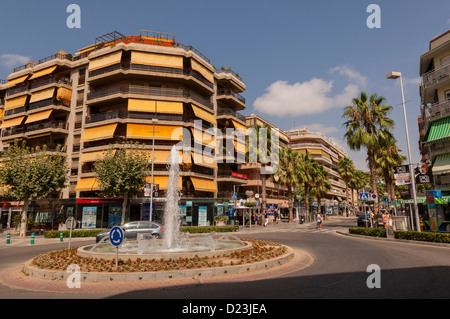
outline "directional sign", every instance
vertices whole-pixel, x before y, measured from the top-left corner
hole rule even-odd
[[[360,201],[369,201],[369,193],[360,193],[359,196]]]
[[[121,227],[117,226],[114,226],[111,230],[109,236],[111,244],[117,247],[120,246],[124,238],[124,233]]]

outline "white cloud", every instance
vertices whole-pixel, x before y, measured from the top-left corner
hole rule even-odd
[[[0,56],[0,64],[5,67],[12,68],[23,65],[29,62],[30,61],[30,57],[23,56],[18,54],[3,54],[1,55]]]
[[[256,99],[253,104],[254,108],[263,113],[280,117],[287,116],[294,116],[316,114],[335,108],[341,108],[351,103],[353,97],[357,96],[360,90],[360,85],[367,83],[367,78],[363,76],[352,68],[348,66],[338,66],[331,69],[329,73],[337,73],[348,78],[351,83],[346,86],[341,93],[331,96],[334,80],[327,81],[322,79],[316,78],[300,83],[289,84],[287,81],[278,81],[273,83],[266,89],[266,93]]]
[[[356,83],[360,83],[362,86],[366,86],[368,82],[368,79],[350,66],[346,65],[341,65],[335,67],[330,70],[330,73],[334,73],[337,72],[342,75],[347,76],[350,80],[354,80]]]

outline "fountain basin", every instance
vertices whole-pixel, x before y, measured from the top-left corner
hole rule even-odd
[[[238,242],[231,240],[217,240],[215,243],[215,250],[186,250],[182,251],[175,249],[168,251],[156,251],[140,253],[135,249],[131,249],[134,245],[137,246],[137,241],[129,241],[128,243],[131,247],[125,251],[119,249],[118,258],[124,260],[137,260],[138,258],[142,260],[161,259],[166,259],[191,258],[196,256],[201,257],[224,256],[233,252],[236,252],[244,250],[252,249],[252,244],[247,242]],[[85,246],[78,248],[77,254],[82,257],[105,259],[106,260],[112,260],[116,258],[116,249],[113,245],[106,243],[101,247],[97,247],[98,249],[91,251],[94,245]],[[158,241],[161,239],[153,239]]]

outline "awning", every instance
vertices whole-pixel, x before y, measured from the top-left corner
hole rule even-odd
[[[167,150],[155,150],[153,155],[154,157],[154,163],[157,164],[169,164],[171,161],[171,151]],[[137,152],[140,152],[144,154],[148,159],[150,163],[152,159],[152,150],[145,149],[147,150],[137,150]],[[178,162],[179,164],[183,163],[183,152],[179,150],[178,155]]]
[[[133,64],[148,65],[164,67],[176,68],[183,69],[183,56],[177,56],[153,53],[132,51],[131,56],[131,63]]]
[[[42,120],[48,119],[49,118],[51,113],[52,113],[52,110],[47,110],[42,112],[30,114],[25,122],[25,124],[26,124],[39,121]]]
[[[93,58],[89,63],[88,71],[90,72],[94,70],[107,67],[121,62],[122,55],[122,51],[117,51],[97,58]]]
[[[322,151],[321,150],[311,149],[307,149],[307,153],[311,154],[312,155],[322,155]]]
[[[20,125],[25,117],[26,116],[20,116],[22,117],[14,118],[9,120],[5,120],[0,127],[1,128],[7,128]]]
[[[205,79],[212,83],[214,83],[214,76],[213,72],[212,72],[202,65],[193,59],[191,59],[191,62],[192,70],[196,71],[202,75]]]
[[[75,188],[75,191],[94,191],[99,190],[99,180],[95,178],[81,178],[78,182]]]
[[[433,175],[438,175],[448,173],[450,172],[450,153],[446,153],[446,154],[437,155],[432,168]]]
[[[238,142],[238,141],[233,140],[235,150],[242,153],[245,153],[247,149],[246,145]]]
[[[217,186],[215,181],[201,178],[194,177],[190,177],[191,180],[195,190],[197,191],[212,192],[217,192]]]
[[[183,128],[180,126],[155,125],[155,139],[162,140],[183,140]],[[153,139],[153,124],[127,124],[127,138],[144,139]]]
[[[55,90],[55,88],[50,88],[48,89],[42,90],[32,94],[31,98],[30,99],[30,104],[36,102],[48,99],[53,98]]]
[[[10,100],[6,100],[4,109],[5,111],[18,108],[25,106],[26,101],[28,96],[26,95],[25,95]]]
[[[245,134],[246,130],[246,126],[241,124],[238,122],[234,120],[232,120],[232,122],[235,128],[238,129],[242,129],[244,132]]]
[[[111,124],[100,126],[90,128],[86,128],[83,133],[81,137],[81,142],[89,142],[99,140],[112,138],[114,137],[114,133],[116,129],[118,124],[114,123],[115,124]]]
[[[436,121],[432,122],[427,139],[425,143],[429,145],[436,143],[445,141],[449,139],[450,139],[450,117],[445,117],[447,118],[440,119]]]
[[[36,72],[30,77],[30,80],[33,79],[46,75],[51,73],[55,70],[57,66],[53,66]]]
[[[159,189],[162,190],[167,190],[169,181],[169,176],[164,176],[154,175],[153,178],[153,183],[159,185]],[[179,177],[179,181],[178,188],[180,191],[182,188],[182,177]],[[145,178],[147,183],[151,183],[151,176],[149,176]]]
[[[61,87],[57,89],[56,99],[59,101],[66,101],[70,104],[72,94],[72,90],[65,88]]]
[[[98,152],[94,152],[82,153],[79,161],[83,163],[88,162],[93,162],[98,160],[104,157],[108,152],[109,151],[96,151]],[[117,152],[115,151],[117,150],[113,150],[113,153]]]
[[[217,163],[215,159],[214,158],[193,152],[192,155],[194,162],[197,165],[206,167],[214,169],[218,168],[217,167]]]
[[[217,124],[216,120],[213,114],[210,113],[198,107],[193,104],[191,104],[191,105],[196,116],[212,124]]]
[[[145,112],[151,112],[173,114],[183,114],[183,102],[161,101],[152,100],[136,99],[128,99],[128,111]]]
[[[6,85],[11,85],[19,83],[23,83],[30,75],[31,74],[27,74],[27,75],[16,78],[12,80],[8,81]]]
[[[205,146],[216,147],[216,145],[215,140],[216,140],[214,135],[208,134],[202,131],[201,129],[197,128],[191,128],[192,136],[194,137],[194,141]]]

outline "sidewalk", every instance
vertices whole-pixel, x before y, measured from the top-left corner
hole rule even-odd
[[[19,232],[14,231],[14,229],[8,229],[10,230],[3,229],[3,231],[0,231],[0,248],[4,247],[15,246],[32,246],[41,244],[56,243],[61,243],[60,238],[45,238],[44,235],[36,235],[34,238],[34,244],[31,244],[31,236],[19,237]],[[72,238],[72,241],[77,240],[87,240],[85,241],[92,240],[96,241],[94,237],[78,237],[76,238]],[[8,232],[10,235],[10,242],[11,243],[7,244],[7,236]],[[70,238],[63,238],[63,243],[68,243]]]

